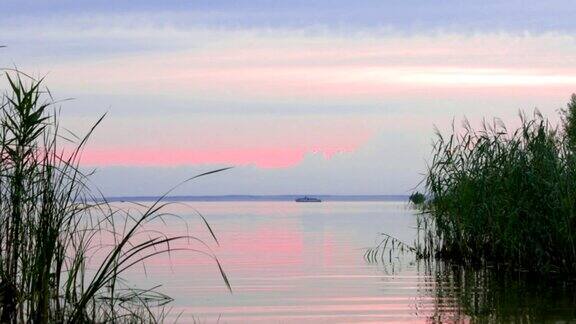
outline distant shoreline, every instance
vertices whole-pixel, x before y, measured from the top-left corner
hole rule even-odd
[[[194,195],[173,196],[165,197],[163,201],[195,201],[200,202],[253,201],[293,201],[297,198],[305,196],[318,198],[324,201],[403,201],[408,201],[408,195],[315,195],[307,194],[305,195],[215,195],[193,196]],[[157,201],[161,196],[115,196],[113,197],[106,197],[105,200],[110,202],[127,201]]]

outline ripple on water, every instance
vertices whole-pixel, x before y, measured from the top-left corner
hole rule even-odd
[[[307,322],[330,323],[431,322],[477,321],[500,322],[576,322],[576,290],[573,285],[515,274],[506,274],[489,269],[477,270],[455,267],[441,263],[417,263],[410,256],[394,257],[385,262],[369,263],[363,258],[363,248],[374,245],[377,233],[385,231],[406,242],[413,242],[415,235],[415,214],[401,202],[335,202],[310,205],[287,202],[219,202],[215,203],[196,203],[194,207],[205,215],[218,236],[221,245],[212,245],[230,279],[234,293],[229,295],[212,261],[194,255],[176,254],[168,260],[159,259],[147,265],[147,276],[137,269],[124,276],[140,286],[163,284],[162,290],[176,299],[171,313],[174,319],[180,314],[180,322],[223,323],[298,323]],[[190,230],[209,241],[209,234],[202,234],[202,223],[195,223],[194,214],[182,209],[175,212],[190,220]],[[159,229],[177,233],[181,224],[168,224]]]

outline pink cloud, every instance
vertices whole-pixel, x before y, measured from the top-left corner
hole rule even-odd
[[[381,99],[391,95],[408,95],[432,88],[443,93],[454,93],[468,88],[497,90],[521,89],[529,93],[572,87],[576,82],[576,70],[570,67],[576,50],[572,37],[555,35],[532,36],[484,35],[471,37],[448,35],[403,38],[391,35],[374,38],[345,39],[334,37],[308,37],[284,35],[275,39],[265,36],[247,36],[223,33],[219,45],[200,44],[198,49],[175,52],[132,55],[76,64],[69,62],[57,69],[58,73],[67,76],[59,80],[63,85],[109,92],[132,93],[154,93],[203,98],[237,98],[285,100],[323,98]]]
[[[209,150],[197,150],[157,149],[134,149],[123,148],[119,149],[90,149],[85,151],[82,156],[82,164],[89,166],[127,165],[146,166],[169,166],[203,164],[248,165],[254,165],[263,168],[278,168],[294,166],[302,160],[307,152],[305,149],[285,148],[239,149]],[[335,154],[344,150],[328,149],[317,151],[326,158],[330,158]]]
[[[539,98],[566,98],[575,90],[576,78],[574,37],[553,35],[529,36],[493,35],[465,36],[443,35],[417,37],[379,36],[350,39],[331,36],[310,37],[299,34],[271,36],[214,33],[217,43],[193,43],[187,50],[130,54],[96,60],[61,63],[50,76],[57,86],[73,93],[115,94],[142,99],[156,96],[190,104],[188,111],[172,114],[170,103],[161,102],[152,117],[136,112],[97,137],[84,155],[84,163],[90,165],[178,165],[201,164],[252,165],[270,168],[296,166],[308,152],[317,152],[329,158],[338,152],[353,152],[377,133],[386,130],[409,132],[432,126],[434,116],[442,114],[442,109],[465,110],[463,103],[482,101],[490,105],[498,100],[489,101],[484,98],[498,98],[501,102],[508,101],[508,109],[532,108],[514,105],[509,102],[533,102]],[[209,107],[195,108],[204,103],[226,106],[229,102],[235,111],[223,117],[209,112]],[[322,114],[302,114],[306,106],[321,103]],[[352,114],[343,115],[330,110],[331,104],[345,107]],[[266,112],[267,106],[281,102],[286,112],[276,107]],[[414,114],[397,111],[415,109],[420,119],[414,121]],[[252,111],[251,103],[265,104]],[[364,114],[366,105],[371,105],[372,112]],[[403,103],[402,108],[394,107],[395,102]],[[294,115],[289,109],[298,108]]]
[[[293,166],[299,163],[307,153],[316,153],[328,159],[339,153],[353,152],[372,138],[385,127],[384,119],[374,118],[368,120],[354,116],[307,115],[278,117],[260,116],[234,116],[230,118],[224,118],[220,116],[197,118],[186,116],[176,120],[170,120],[170,127],[158,122],[157,118],[149,119],[143,118],[132,124],[131,118],[118,118],[106,120],[91,140],[83,155],[82,164],[95,166],[108,165],[128,165],[163,166],[206,164],[251,165],[266,168],[276,168]],[[394,119],[394,125],[410,123],[399,119]],[[136,136],[126,136],[126,134],[139,134]],[[389,125],[392,118],[386,118]]]

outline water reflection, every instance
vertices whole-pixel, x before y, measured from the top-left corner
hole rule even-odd
[[[416,297],[409,302],[413,318],[437,323],[444,322],[518,323],[576,323],[576,281],[572,278],[560,277],[552,275],[536,275],[523,272],[515,272],[494,267],[483,267],[477,268],[438,261],[416,261],[414,256],[405,254],[379,259],[377,263],[383,274],[383,286],[385,292],[393,286],[410,289],[412,280],[416,280],[415,291]]]
[[[435,263],[423,263],[418,264],[421,278],[430,278],[430,283],[423,284],[419,293],[426,300],[433,296],[429,319],[436,322],[471,320],[475,322],[508,322],[531,323],[556,322],[576,322],[576,287],[573,282],[550,276],[537,276],[488,267],[476,269],[439,262]]]
[[[220,245],[210,245],[221,261],[232,283],[234,294],[229,293],[219,277],[213,262],[199,255],[175,254],[168,258],[156,258],[147,264],[147,274],[135,269],[125,277],[142,288],[162,284],[162,291],[175,298],[172,314],[181,322],[226,323],[305,323],[457,322],[507,322],[538,322],[555,321],[576,322],[576,294],[574,286],[559,281],[528,278],[522,274],[509,274],[491,269],[476,270],[435,263],[418,262],[408,254],[388,254],[375,263],[366,262],[363,256],[364,248],[374,245],[378,232],[386,232],[405,242],[412,242],[415,237],[416,217],[403,202],[330,202],[319,204],[298,204],[291,202],[206,202],[193,205],[206,216],[218,236]],[[208,241],[210,237],[197,217],[185,207],[175,206],[169,211],[179,215],[187,221],[191,232]],[[158,225],[158,230],[177,236],[185,229],[179,222]]]

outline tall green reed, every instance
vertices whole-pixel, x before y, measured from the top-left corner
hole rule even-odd
[[[49,323],[158,322],[165,318],[167,310],[164,306],[171,301],[169,297],[157,291],[155,287],[144,289],[128,288],[120,278],[124,272],[152,257],[177,250],[171,245],[178,241],[197,242],[198,246],[178,248],[205,255],[213,259],[226,285],[230,290],[230,284],[219,262],[207,243],[192,235],[168,236],[158,232],[145,230],[148,223],[170,216],[163,210],[168,204],[162,201],[175,187],[149,206],[142,206],[137,213],[109,204],[98,191],[91,190],[89,175],[79,169],[81,153],[94,129],[102,121],[103,115],[84,137],[79,137],[62,131],[59,125],[59,112],[50,94],[42,85],[42,80],[36,80],[16,71],[5,73],[7,89],[0,102],[0,251],[0,323]],[[184,182],[213,173],[225,170],[219,169],[190,178]],[[212,237],[217,240],[206,220],[200,215]],[[108,237],[108,242],[103,242],[102,237]]]
[[[494,262],[508,265],[513,268],[540,272],[553,271],[574,273],[576,269],[576,157],[572,139],[575,133],[570,127],[576,120],[565,112],[565,127],[561,129],[554,128],[538,111],[530,118],[521,114],[521,127],[510,132],[501,121],[484,122],[479,129],[474,129],[466,120],[461,130],[453,129],[448,137],[438,132],[433,147],[433,156],[428,168],[425,184],[428,200],[419,219],[419,227],[425,231],[418,247],[426,257],[441,257],[465,263]],[[573,96],[572,107],[576,107],[576,97]]]

